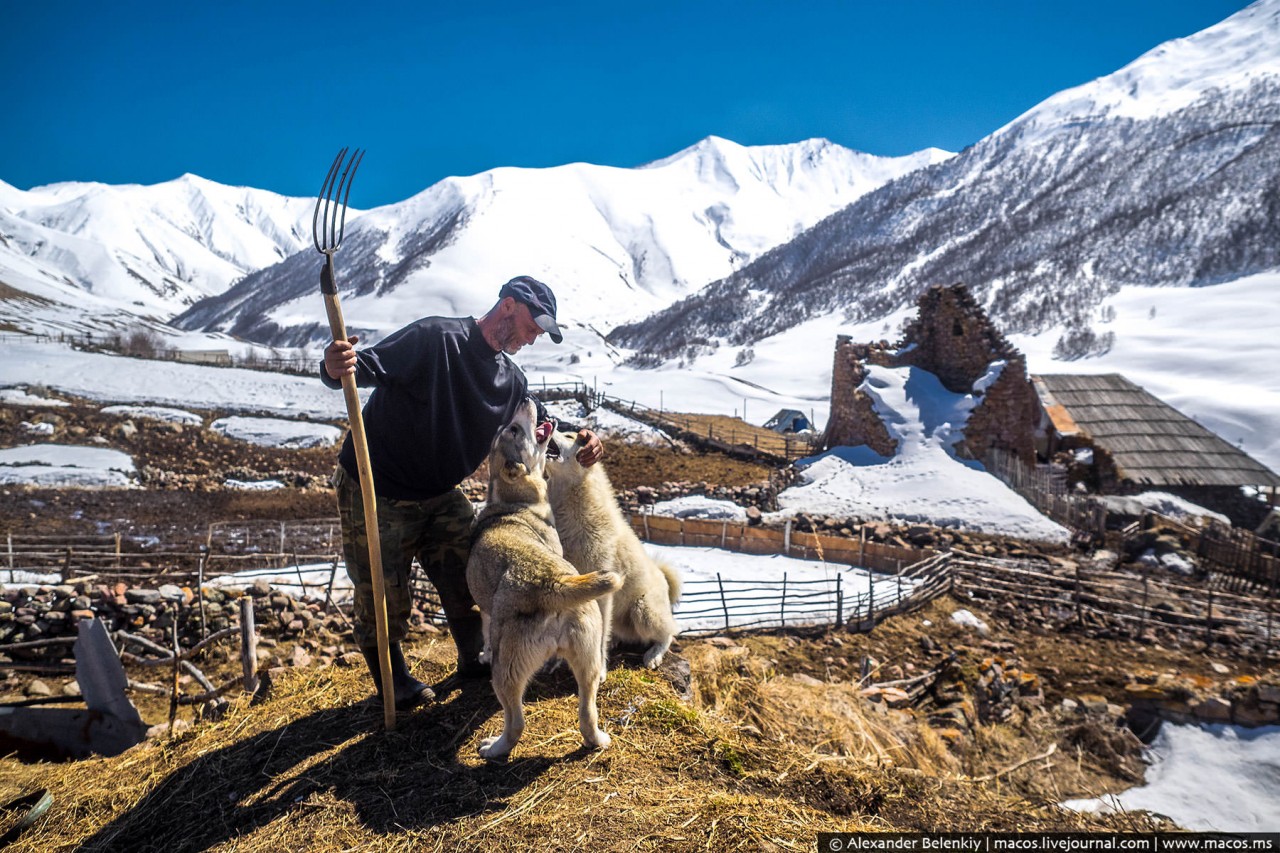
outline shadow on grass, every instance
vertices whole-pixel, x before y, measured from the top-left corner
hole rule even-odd
[[[321,711],[207,753],[172,773],[127,813],[102,828],[78,848],[85,851],[202,850],[251,833],[280,818],[324,806],[307,803],[313,794],[327,792],[352,804],[361,823],[373,832],[387,834],[430,827],[505,808],[507,799],[534,781],[559,759],[533,756],[505,764],[467,765],[459,761],[459,748],[468,744],[473,734],[500,710],[487,681],[467,681],[453,688],[441,684],[440,701],[401,715],[394,732],[381,730],[381,706],[374,702]],[[338,752],[325,754],[343,743]]]

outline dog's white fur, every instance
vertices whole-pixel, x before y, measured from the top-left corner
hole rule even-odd
[[[605,676],[604,623],[596,601],[621,587],[621,577],[609,571],[580,572],[564,558],[548,500],[544,471],[548,432],[540,437],[535,430],[535,407],[529,400],[495,439],[489,455],[490,478],[488,503],[477,519],[475,536],[467,568],[467,582],[483,618],[486,655],[491,664],[493,689],[504,711],[503,734],[485,740],[478,750],[486,760],[504,759],[524,734],[523,696],[530,679],[547,661],[558,656],[568,662],[578,683],[580,728],[586,747],[604,749],[611,739],[599,726],[596,694]]]
[[[556,433],[553,438],[560,456],[546,460],[549,495],[565,557],[580,571],[605,570],[622,575],[622,588],[613,594],[607,606],[602,602],[614,641],[650,644],[642,659],[647,668],[658,668],[679,629],[671,611],[680,594],[680,580],[674,569],[649,557],[621,510],[604,467],[600,463],[584,468],[575,456],[583,444],[571,433]]]

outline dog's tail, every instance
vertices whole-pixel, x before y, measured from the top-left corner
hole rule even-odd
[[[669,602],[673,606],[678,602],[681,592],[681,580],[676,570],[665,562],[661,561],[654,561],[667,580]]]
[[[583,574],[567,574],[556,578],[554,582],[541,587],[539,598],[542,606],[558,611],[567,610],[613,593],[622,587],[622,576],[612,571],[596,571]]]

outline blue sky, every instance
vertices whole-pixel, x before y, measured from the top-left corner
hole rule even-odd
[[[5,83],[0,134],[0,179],[21,188],[64,180],[151,184],[191,172],[213,180],[294,195],[314,195],[336,150],[346,144],[368,148],[351,200],[361,208],[403,200],[449,175],[466,175],[501,166],[544,167],[579,161],[626,167],[667,156],[711,134],[749,145],[788,143],[819,136],[874,155],[902,155],[931,145],[955,151],[973,143],[1056,92],[1112,72],[1163,41],[1196,32],[1249,5],[1241,0],[1075,0],[1056,2],[793,0],[789,2],[600,2],[380,3],[94,2],[0,0],[0,74]]]

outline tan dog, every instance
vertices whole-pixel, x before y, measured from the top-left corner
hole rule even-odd
[[[559,656],[567,661],[578,683],[580,728],[586,747],[606,748],[611,738],[599,728],[596,694],[605,674],[605,661],[601,651],[605,628],[596,600],[620,588],[621,577],[606,571],[581,574],[564,558],[548,502],[544,468],[550,424],[535,429],[535,405],[527,399],[511,422],[496,437],[489,455],[490,478],[488,503],[477,519],[466,579],[483,618],[486,659],[491,663],[493,689],[504,711],[504,729],[500,736],[486,739],[478,749],[483,758],[503,760],[519,740],[525,727],[523,696],[530,678],[549,660]]]
[[[671,611],[680,594],[680,580],[673,569],[650,558],[620,509],[606,472],[600,463],[584,469],[575,456],[583,443],[571,433],[556,433],[552,441],[559,454],[547,461],[549,495],[565,557],[581,571],[602,570],[615,572],[623,576],[622,588],[612,595],[610,604],[604,607],[614,641],[650,644],[643,657],[644,666],[657,669],[679,630]]]

